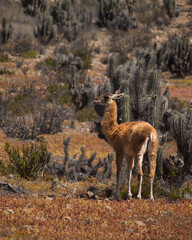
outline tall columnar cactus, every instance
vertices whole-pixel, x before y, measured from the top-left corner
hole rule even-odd
[[[182,175],[183,173],[183,177],[187,174],[191,174],[192,172],[192,129],[191,125],[187,125],[192,122],[192,118],[191,111],[192,113],[192,108],[190,105],[187,110],[184,114],[172,115],[170,123],[171,129],[173,136],[176,141],[179,152],[183,155],[184,161],[184,165]]]
[[[92,22],[92,12],[88,11],[88,9],[84,8],[80,10],[76,10],[75,4],[73,1],[69,0],[68,1],[64,0],[55,0],[52,4],[50,8],[50,12],[54,22],[55,23],[59,26],[61,32],[63,32],[63,37],[68,39],[69,41],[74,40],[76,39],[79,33],[82,29],[88,28],[91,26]]]
[[[47,0],[21,0],[22,4],[25,9],[25,12],[30,15],[33,16],[35,16],[37,12],[37,11],[44,12],[47,6]]]
[[[121,88],[121,92],[124,92],[123,104],[122,117],[123,122],[129,122],[131,121],[130,112],[130,99],[129,84],[129,80],[125,80],[123,88]]]
[[[165,8],[166,8],[167,13],[170,18],[177,17],[179,16],[180,11],[177,7],[176,9],[176,4],[175,0],[163,0]]]
[[[116,1],[114,0],[98,0],[97,5],[97,14],[100,21],[102,25],[107,26],[108,21],[112,21],[114,17],[114,14],[115,8],[117,5]]]
[[[7,42],[11,37],[12,33],[12,27],[11,23],[8,23],[6,18],[3,18],[2,21],[2,31],[1,29],[2,42],[3,44]]]
[[[168,70],[172,73],[176,73],[177,75],[178,76],[183,77],[187,74],[191,74],[192,72],[192,44],[190,44],[189,38],[185,37],[180,38],[176,37],[170,36],[168,41],[164,43],[162,47],[161,47],[156,51],[157,63],[158,67],[162,68],[162,70]]]
[[[90,104],[93,100],[95,95],[94,94],[94,85],[91,81],[90,77],[88,77],[88,81],[84,83],[80,83],[80,76],[75,66],[71,66],[71,70],[70,74],[67,75],[67,79],[69,86],[69,92],[71,96],[73,102],[75,106],[75,110],[77,111],[82,109]]]
[[[97,5],[97,14],[99,21],[100,25],[104,26],[108,26],[109,21],[110,22],[113,23],[112,25],[117,27],[120,30],[126,31],[131,28],[137,28],[138,24],[136,19],[133,15],[133,9],[130,3],[124,0],[125,1],[109,0],[98,0]]]
[[[71,139],[69,136],[67,139],[63,139],[64,149],[65,156],[64,161],[64,170],[66,174],[67,174],[69,166],[69,144],[71,140]]]
[[[57,26],[53,24],[52,17],[50,16],[48,17],[43,14],[44,15],[40,15],[38,20],[38,24],[34,29],[34,33],[35,37],[39,39],[43,44],[48,44],[52,39],[57,38]]]
[[[163,152],[163,146],[161,146],[158,148],[157,157],[157,162],[156,173],[157,177],[163,177],[163,165],[164,161]]]

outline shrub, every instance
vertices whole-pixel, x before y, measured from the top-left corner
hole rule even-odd
[[[22,53],[22,57],[25,58],[37,58],[35,57],[39,54],[37,52],[33,50],[30,50],[27,52]]]
[[[21,38],[23,39],[18,39],[15,44],[14,47],[14,51],[16,54],[20,54],[25,53],[32,49],[33,47],[33,45],[30,39],[26,38]]]
[[[16,72],[8,70],[6,67],[2,67],[0,70],[0,75],[5,75],[3,74],[12,75]]]
[[[3,122],[3,129],[7,136],[11,137],[15,137],[23,139],[34,139],[37,135],[42,134],[54,134],[60,131],[61,131],[61,126],[63,121],[68,118],[68,115],[69,109],[56,106],[49,107],[45,106],[40,106],[40,108],[38,112],[33,114],[32,118],[26,117],[4,117]]]
[[[5,150],[9,157],[9,161],[7,166],[5,166],[1,161],[0,166],[1,170],[6,169],[8,170],[6,171],[13,174],[17,174],[21,177],[29,180],[30,179],[36,179],[39,175],[41,172],[42,174],[45,167],[49,162],[52,154],[47,151],[47,147],[45,142],[41,141],[40,144],[33,144],[33,142],[30,146],[26,145],[23,145],[21,152],[20,151],[18,147],[14,148],[16,147],[11,148],[10,143],[7,142],[5,145]]]
[[[87,107],[83,109],[79,111],[78,111],[76,116],[77,120],[79,120],[81,122],[90,121],[94,121],[97,117],[96,113],[94,109],[90,107]]]
[[[68,106],[69,102],[69,95],[68,88],[67,84],[63,86],[54,84],[52,84],[47,87],[48,94],[47,95],[47,99],[48,101],[53,103],[53,102],[58,104],[61,105],[67,104]]]
[[[7,62],[9,59],[7,54],[0,54],[0,62]]]

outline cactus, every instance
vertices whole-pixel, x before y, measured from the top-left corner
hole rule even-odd
[[[138,25],[135,17],[133,17],[133,9],[130,3],[126,1],[106,0],[98,0],[97,5],[97,14],[99,21],[99,25],[107,27],[111,21],[115,27],[116,27],[120,30],[126,31],[131,28],[137,28]]]
[[[164,5],[166,9],[167,13],[170,18],[177,17],[179,16],[180,10],[176,8],[176,5],[175,0],[163,0]]]
[[[6,18],[3,18],[2,21],[2,31],[1,29],[2,43],[4,44],[9,40],[12,34],[12,26],[10,22],[9,25]]]
[[[192,117],[191,112],[192,112],[191,107],[188,107],[187,111],[183,114],[177,114],[176,116],[172,115],[171,126],[171,131],[173,136],[176,141],[179,152],[183,155],[184,163],[182,174],[182,178],[183,177],[187,174],[191,174],[192,168],[192,136],[191,125],[187,125],[192,121]]]
[[[98,163],[96,164],[93,163],[96,157],[97,153],[95,151],[88,159],[86,156],[84,147],[81,147],[81,153],[78,159],[76,159],[76,155],[75,154],[71,160],[69,157],[69,149],[70,137],[69,137],[65,140],[63,140],[65,157],[64,158],[64,166],[59,166],[60,172],[59,170],[56,174],[60,176],[64,176],[68,179],[66,180],[75,181],[80,181],[92,176],[98,178],[98,180],[103,181],[106,179],[110,179],[112,175],[112,161],[114,160],[114,156],[113,154],[109,154],[107,158],[104,158],[104,160],[99,159]],[[103,168],[103,171],[100,171],[101,168]]]
[[[157,155],[157,159],[156,174],[158,178],[163,177],[163,165],[164,161],[163,152],[163,146],[160,146],[158,149]]]
[[[163,46],[156,50],[157,61],[157,65],[163,70],[168,70],[172,73],[176,73],[178,77],[183,77],[187,74],[191,74],[192,72],[192,45],[187,37],[177,38],[179,37],[174,37],[174,38],[170,36],[168,41],[163,44]]]
[[[25,9],[25,13],[29,15],[34,16],[36,15],[38,9],[40,12],[44,12],[46,9],[47,5],[47,1],[45,0],[21,0],[22,4]]]
[[[115,8],[117,5],[115,0],[98,0],[97,5],[97,14],[101,24],[104,26],[107,26],[108,21],[112,21],[114,17],[114,12]]]
[[[67,75],[67,79],[69,86],[69,91],[72,98],[72,102],[74,103],[76,112],[77,111],[80,110],[89,105],[93,100],[95,95],[94,94],[94,84],[91,83],[90,77],[88,77],[88,81],[84,83],[80,84],[79,79],[80,79],[80,75],[78,74],[77,69],[75,66],[71,66],[71,70],[70,74]]]
[[[58,25],[60,29],[63,33],[63,37],[69,40],[69,41],[74,40],[76,39],[80,30],[91,27],[92,21],[92,12],[88,11],[85,7],[81,11],[77,11],[73,5],[74,5],[73,1],[67,0],[69,1],[63,0],[55,0],[53,4],[51,5],[50,9],[50,13],[53,18],[54,23]]]
[[[69,152],[68,154],[69,150],[69,144],[71,140],[71,139],[69,136],[66,140],[64,139],[63,138],[64,150],[65,155],[64,162],[64,172],[67,174],[69,167]]]
[[[39,39],[43,44],[48,44],[52,39],[56,39],[57,37],[57,26],[53,24],[52,17],[50,16],[48,17],[43,14],[44,15],[40,15],[38,20],[38,24],[34,29],[34,33],[35,37]]]

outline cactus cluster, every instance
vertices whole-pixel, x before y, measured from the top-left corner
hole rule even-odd
[[[79,31],[83,29],[87,28],[91,25],[92,21],[92,12],[89,11],[85,8],[81,9],[81,12],[80,10],[76,10],[76,8],[74,5],[73,1],[69,0],[55,0],[53,4],[51,5],[50,9],[50,13],[53,18],[54,22],[59,25],[60,28],[63,33],[63,37],[68,39],[69,40],[75,40],[77,37]]]
[[[113,93],[117,90],[120,89],[121,92],[125,93],[123,102],[121,104],[122,111],[121,112],[123,122],[137,120],[143,120],[148,122],[152,124],[153,126],[158,128],[161,124],[163,116],[167,108],[167,104],[168,100],[166,96],[162,96],[161,93],[159,81],[157,71],[158,70],[151,65],[151,56],[148,52],[140,53],[136,61],[131,61],[117,67],[117,60],[114,60],[115,56],[112,56],[109,62],[109,66],[110,86],[106,87],[106,82],[102,85],[98,86],[97,94],[100,95],[109,91]]]
[[[190,105],[189,105],[184,113],[171,114],[169,117],[169,122],[170,130],[173,136],[176,141],[179,152],[182,154],[184,162],[184,166],[182,174],[182,178],[183,177],[187,174],[191,174],[192,172],[192,104]]]
[[[113,154],[109,154],[107,158],[104,158],[104,160],[99,159],[99,161],[95,164],[93,163],[95,160],[97,154],[95,151],[88,159],[86,156],[84,147],[81,147],[81,153],[78,159],[76,159],[76,155],[75,154],[71,160],[69,157],[69,146],[71,138],[69,136],[68,138],[63,140],[65,157],[64,160],[64,164],[59,167],[58,166],[59,171],[57,171],[57,175],[61,176],[65,176],[69,181],[79,181],[84,180],[90,177],[95,177],[100,181],[102,181],[106,179],[110,179],[112,175],[112,161],[114,160],[114,156]]]
[[[43,44],[48,44],[52,39],[56,39],[57,37],[58,32],[57,29],[57,25],[53,24],[53,21],[51,16],[46,16],[44,13],[43,15],[39,15],[38,21],[38,25],[34,28],[34,33],[35,37],[39,39]]]
[[[157,65],[163,69],[161,70],[168,70],[172,73],[178,74],[176,76],[183,77],[187,74],[191,74],[192,72],[192,44],[190,44],[190,42],[189,38],[185,37],[180,37],[182,38],[170,36],[167,42],[164,43],[162,47],[161,47],[155,51]]]
[[[110,22],[114,26],[120,30],[126,31],[131,28],[137,28],[138,24],[136,19],[133,15],[133,9],[132,4],[128,1],[105,0],[104,0],[98,0],[97,5],[97,15],[99,20],[99,24],[103,26],[108,26]]]
[[[21,0],[22,4],[25,9],[25,13],[29,15],[33,16],[37,15],[35,14],[39,12],[44,12],[46,9],[47,5],[47,1],[45,0]]]
[[[5,44],[10,38],[12,34],[12,27],[11,23],[8,23],[6,18],[3,18],[2,21],[2,29],[0,33],[1,33],[2,43]]]
[[[163,0],[164,6],[166,9],[167,13],[170,19],[171,18],[178,17],[180,12],[180,11],[176,6],[176,1],[174,0]]]
[[[67,74],[67,79],[69,86],[69,91],[71,98],[72,96],[72,101],[75,106],[75,110],[77,111],[82,109],[87,106],[93,101],[94,97],[94,85],[95,84],[91,83],[91,79],[89,76],[87,81],[83,83],[81,83],[81,77],[78,73],[77,69],[74,65],[73,67],[72,65],[70,74]]]
[[[81,58],[82,57],[76,56],[76,57],[71,53],[67,54],[56,54],[53,59],[54,65],[57,71],[59,71],[63,69],[65,67],[69,67],[73,66],[76,67],[77,70],[83,70],[84,66],[84,64]]]

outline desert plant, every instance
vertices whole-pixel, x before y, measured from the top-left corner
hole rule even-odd
[[[85,7],[81,10],[77,10],[77,6],[74,5],[81,5],[73,1],[57,0],[55,0],[51,6],[50,9],[51,16],[53,17],[54,22],[58,25],[60,30],[63,34],[63,37],[68,39],[69,41],[74,40],[76,39],[80,30],[88,28],[91,25],[92,21],[92,12],[88,11]]]
[[[170,18],[177,17],[179,16],[180,11],[177,7],[176,9],[176,1],[174,0],[163,0],[164,5],[166,9],[167,13]]]
[[[69,146],[71,138],[69,136],[68,138],[63,140],[65,157],[64,158],[64,164],[55,164],[53,167],[55,174],[61,176],[59,177],[64,176],[70,181],[79,181],[84,180],[91,177],[96,177],[99,181],[103,181],[106,179],[110,179],[112,175],[112,161],[114,160],[114,156],[113,154],[109,154],[107,158],[104,158],[104,160],[99,159],[95,165],[93,162],[96,157],[97,152],[95,152],[88,158],[86,157],[85,148],[81,146],[81,153],[78,159],[76,159],[76,155],[73,156],[71,160],[69,157]],[[100,170],[103,169],[103,171]]]
[[[23,145],[21,152],[18,147],[11,147],[10,143],[8,141],[5,145],[5,150],[8,155],[9,159],[7,166],[5,165],[1,162],[1,168],[6,168],[8,173],[15,173],[19,175],[21,177],[29,180],[31,179],[35,179],[40,175],[38,174],[42,173],[45,167],[49,162],[51,157],[51,153],[47,151],[47,147],[45,142],[41,141],[40,144],[31,144],[30,146],[26,145]]]
[[[46,45],[47,44],[53,39],[56,39],[57,37],[58,32],[57,29],[57,25],[53,24],[53,21],[51,16],[46,16],[44,13],[43,15],[39,15],[38,21],[38,25],[34,28],[34,33],[35,37],[39,39],[42,43]]]
[[[132,5],[130,2],[124,1],[106,0],[98,0],[97,5],[97,15],[99,20],[99,24],[103,26],[109,26],[109,23],[113,23],[111,25],[112,27],[112,25],[116,27],[120,30],[126,31],[131,28],[137,28],[138,24],[135,17],[133,17],[133,10]]]
[[[173,136],[177,143],[177,146],[179,151],[182,155],[183,156],[184,164],[182,171],[182,178],[184,178],[186,174],[191,174],[192,170],[192,123],[191,125],[192,119],[192,107],[190,106],[189,106],[184,114],[179,114],[175,116],[173,115],[170,123],[171,125],[171,129]]]
[[[73,67],[72,65],[70,74],[67,75],[67,79],[69,86],[69,92],[72,98],[72,101],[75,106],[75,110],[77,111],[82,109],[90,104],[94,98],[94,85],[95,84],[91,83],[91,79],[89,76],[85,83],[80,83],[80,76],[77,71],[77,69],[74,65]]]
[[[68,118],[68,114],[71,116],[70,110],[67,108],[55,106],[52,106],[52,108],[45,106],[41,105],[39,111],[32,114],[34,115],[31,117],[24,116],[20,117],[14,117],[4,116],[2,120],[3,122],[3,129],[7,136],[15,138],[15,137],[23,139],[34,139],[37,135],[42,134],[54,134],[60,131],[61,131],[61,127],[63,120]]]
[[[2,43],[4,44],[11,38],[12,32],[13,31],[11,23],[8,23],[6,18],[3,18],[2,21],[2,28],[1,33]]]
[[[167,42],[164,43],[163,46],[156,50],[156,61],[158,66],[163,70],[168,70],[172,73],[176,73],[178,77],[183,77],[187,74],[191,74],[192,60],[191,62],[192,56],[192,46],[190,42],[189,38],[185,37],[180,37],[182,38],[170,36]]]
[[[25,13],[29,15],[34,16],[36,15],[37,11],[44,12],[47,6],[47,1],[45,0],[21,0],[22,4],[25,9]]]

